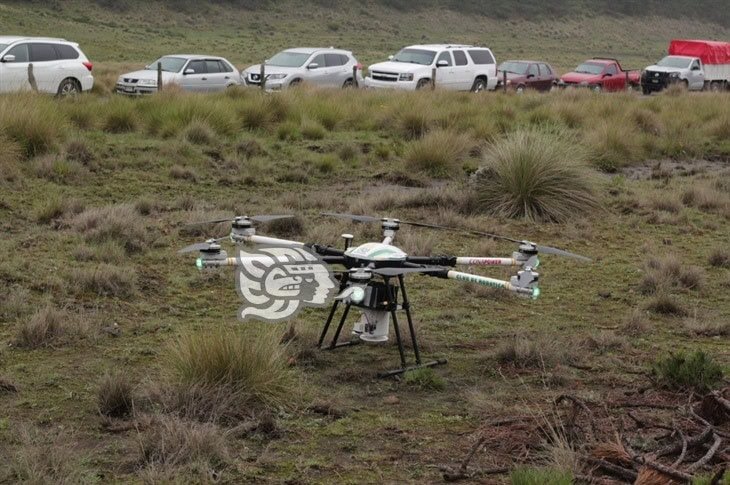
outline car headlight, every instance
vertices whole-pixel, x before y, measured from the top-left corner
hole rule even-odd
[[[151,79],[140,79],[138,82],[139,85],[148,86],[156,86],[157,84],[157,80]]]
[[[399,81],[413,81],[414,77],[413,73],[401,73],[399,76]]]
[[[267,77],[267,80],[279,80],[283,79],[287,77],[287,74],[271,74],[265,77]]]
[[[509,80],[506,81],[506,85],[510,85],[512,84],[512,80],[507,79]]]
[[[669,77],[675,78],[679,77],[680,73],[676,72],[671,72],[669,75]]]

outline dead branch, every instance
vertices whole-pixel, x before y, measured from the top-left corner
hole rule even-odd
[[[596,431],[595,420],[592,412],[584,402],[578,398],[572,395],[567,394],[563,394],[554,399],[554,404],[557,405],[561,403],[562,401],[567,400],[571,401],[575,407],[580,408],[585,411],[588,416],[590,422],[592,439],[596,437]]]
[[[683,462],[687,452],[688,447],[688,443],[687,439],[685,435],[682,431],[678,429],[678,432],[682,441],[682,449],[679,457],[675,461],[672,465],[672,467],[678,467]]]
[[[699,415],[695,412],[693,406],[690,404],[688,407],[689,413],[693,418],[699,421],[706,426],[712,429],[715,434],[721,437],[730,438],[730,433],[724,432],[720,430],[714,425]]]
[[[688,438],[687,443],[689,447],[699,445],[705,442],[712,436],[713,428],[711,427],[707,427],[697,436]],[[673,444],[665,446],[665,447],[655,451],[653,454],[656,458],[664,456],[673,454],[681,450],[682,444],[678,443]]]
[[[721,445],[723,440],[716,434],[714,434],[714,442],[713,444],[704,456],[694,463],[687,468],[687,472],[693,472],[708,464],[715,454]]]
[[[650,460],[645,457],[637,457],[637,462],[660,472],[664,474],[672,477],[678,480],[685,482],[691,482],[692,478],[692,475],[686,473],[675,469],[673,467],[667,466],[657,462]]]
[[[604,460],[584,455],[583,459],[589,463],[602,469],[607,472],[624,479],[633,483],[636,479],[638,475],[635,471],[613,464]]]
[[[467,468],[474,455],[487,439],[487,436],[481,436],[471,448],[457,470],[455,472],[447,468],[444,469],[443,477],[445,481],[451,482],[471,477],[467,474]]]
[[[730,413],[730,401],[726,399],[721,395],[719,391],[714,391],[709,394],[725,409],[726,413]]]

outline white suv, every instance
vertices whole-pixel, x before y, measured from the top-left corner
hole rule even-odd
[[[360,83],[362,67],[350,51],[331,48],[295,48],[282,51],[266,61],[265,66],[266,88],[270,90],[278,90],[297,85],[303,82],[320,87],[343,88],[351,87],[354,83],[353,72],[354,70]],[[260,76],[261,64],[250,67],[243,71],[242,76],[244,83],[248,86],[260,86],[261,82]]]
[[[433,69],[436,69],[435,85],[440,88],[449,90],[472,91],[476,92],[495,89],[498,81],[496,61],[490,49],[466,45],[450,45],[435,44],[431,45],[415,45],[404,48],[386,62],[375,64],[369,67],[369,76],[365,78],[365,88],[391,88],[409,90],[417,90],[431,85]]]
[[[141,70],[123,74],[118,78],[115,89],[117,93],[135,96],[157,92],[158,65],[161,71],[163,85],[170,84],[177,84],[184,90],[196,92],[207,92],[222,91],[230,87],[240,85],[240,73],[229,61],[221,57],[201,55],[171,55],[160,58]]]
[[[62,95],[76,94],[93,89],[94,78],[91,73],[93,66],[76,43],[69,42],[62,39],[0,36],[0,92],[12,92],[32,89],[34,83],[36,89],[40,92]],[[29,65],[33,65],[31,80]]]

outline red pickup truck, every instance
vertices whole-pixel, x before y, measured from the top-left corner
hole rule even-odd
[[[617,60],[605,58],[593,58],[581,64],[572,72],[567,73],[562,76],[559,85],[562,87],[586,87],[591,89],[596,92],[606,91],[610,92],[626,90],[628,81],[628,88],[636,88],[640,86],[641,78],[640,71],[636,70],[624,71]]]

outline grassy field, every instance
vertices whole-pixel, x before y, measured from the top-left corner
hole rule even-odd
[[[706,353],[720,368],[702,374],[711,388],[723,387],[716,374],[729,371],[730,284],[730,98],[723,94],[690,95],[674,91],[647,99],[628,94],[602,96],[579,92],[517,96],[500,94],[325,92],[304,89],[272,96],[245,90],[210,96],[187,95],[172,90],[139,101],[92,94],[68,101],[24,94],[0,97],[2,258],[0,274],[6,296],[0,302],[0,432],[1,482],[183,481],[293,483],[433,482],[441,480],[440,466],[457,467],[479,436],[488,436],[470,469],[519,468],[487,479],[515,483],[562,483],[586,469],[577,457],[589,447],[614,440],[620,403],[637,399],[679,407],[687,401],[687,387],[705,391],[695,374],[675,378],[671,361],[651,370],[656,361],[679,351]],[[356,347],[328,353],[311,350],[327,312],[306,309],[292,326],[236,322],[239,303],[230,271],[200,272],[175,250],[209,236],[226,235],[225,225],[187,228],[186,223],[235,214],[295,213],[295,222],[261,230],[303,240],[337,244],[341,232],[354,232],[357,243],[378,238],[378,227],[347,224],[318,216],[322,210],[387,215],[496,232],[567,248],[595,259],[591,265],[545,255],[540,266],[542,295],[537,301],[518,300],[484,289],[423,277],[410,277],[410,294],[425,355],[450,359],[446,366],[396,379],[377,380],[374,373],[397,365],[395,344]],[[533,158],[549,152],[551,164],[573,163],[561,177],[542,182],[570,190],[583,183],[595,203],[570,206],[570,216],[551,223],[490,213],[469,176],[479,168],[522,156],[525,140],[547,144]],[[454,234],[404,227],[397,239],[412,254],[510,255],[514,245]],[[563,412],[550,403],[564,393],[589,401],[602,422],[593,441],[550,440]],[[669,410],[646,408],[640,415],[668,423],[676,418]],[[663,442],[654,435],[635,447]],[[552,201],[561,208],[569,194]]]
[[[627,449],[643,454],[701,432],[707,426],[724,439],[730,421],[707,392],[727,390],[730,355],[730,94],[674,91],[646,98],[634,93],[603,95],[572,91],[536,95],[295,90],[270,96],[251,89],[192,96],[172,89],[145,99],[125,99],[109,94],[118,73],[170,52],[209,52],[226,56],[242,68],[291,45],[316,44],[350,48],[367,65],[410,43],[452,41],[488,44],[499,58],[544,58],[563,71],[592,55],[618,56],[629,67],[643,67],[662,55],[670,37],[729,38],[723,15],[710,22],[678,17],[673,1],[663,17],[596,12],[585,2],[565,15],[561,5],[531,3],[518,12],[512,2],[494,2],[494,15],[481,16],[454,8],[409,9],[394,1],[346,4],[278,2],[244,10],[226,3],[73,1],[0,3],[2,34],[52,35],[77,40],[95,63],[95,93],[65,100],[27,94],[0,96],[0,287],[0,483],[214,483],[437,483],[455,475],[470,450],[476,450],[460,479],[467,483],[564,484],[599,475],[596,458],[626,467],[645,485],[658,473],[632,461]],[[355,233],[355,244],[380,239],[379,228],[322,217],[322,210],[383,215],[492,232],[564,248],[593,258],[591,265],[545,254],[539,266],[542,296],[534,301],[517,299],[483,287],[409,275],[409,290],[423,355],[448,359],[448,365],[381,380],[374,375],[399,363],[395,342],[322,352],[313,350],[327,310],[306,309],[290,324],[238,323],[239,300],[231,270],[197,271],[193,255],[177,255],[180,247],[229,232],[225,224],[189,226],[192,222],[240,214],[292,213],[295,220],[260,227],[260,233],[340,246],[342,232]],[[410,254],[511,255],[515,245],[461,234],[403,227],[395,242]],[[692,474],[699,485],[729,461],[726,439]],[[678,469],[688,470],[714,443],[691,445]],[[510,272],[469,268],[473,272],[506,279]],[[703,423],[689,413],[688,402],[707,421]],[[681,448],[658,461],[674,462]],[[638,7],[619,1],[621,11]]]

